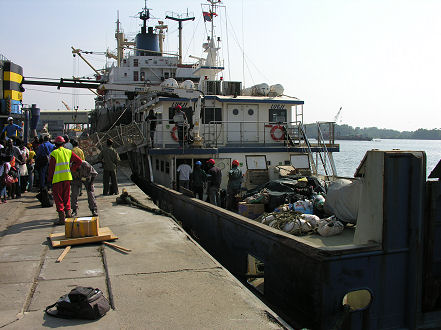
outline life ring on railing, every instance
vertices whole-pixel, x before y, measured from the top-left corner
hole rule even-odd
[[[176,134],[177,128],[177,126],[174,126],[170,133],[172,138],[177,142],[178,142],[178,138]]]
[[[270,132],[272,139],[277,141],[284,140],[285,138],[285,129],[283,126],[279,125],[274,125],[271,130]]]

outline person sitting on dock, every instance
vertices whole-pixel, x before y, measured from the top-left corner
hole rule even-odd
[[[104,171],[103,172],[103,195],[109,195],[109,178],[111,181],[110,192],[111,196],[113,194],[118,195],[118,187],[116,174],[117,168],[118,163],[120,162],[120,158],[117,152],[113,147],[113,140],[109,138],[106,142],[106,146],[102,146],[104,147],[99,155],[98,160],[102,162]]]
[[[207,161],[208,171],[207,169],[208,182],[207,193],[209,198],[209,202],[214,205],[219,206],[220,206],[220,200],[219,191],[221,183],[222,178],[222,174],[220,169],[219,168],[215,166],[215,162],[214,159],[210,159]]]
[[[204,185],[206,184],[207,180],[207,175],[203,169],[201,167],[202,163],[200,161],[196,161],[195,164],[193,172],[190,177],[191,187],[194,194],[195,198],[200,198],[198,199],[203,200]]]
[[[87,161],[83,160],[80,166],[76,171],[72,171],[71,197],[72,216],[77,216],[78,212],[78,198],[80,190],[83,184],[86,188],[89,208],[92,213],[92,216],[97,216],[97,206],[94,191],[94,180],[98,173]]]
[[[12,117],[8,117],[8,125],[5,126],[2,131],[1,134],[2,136],[5,132],[6,134],[6,139],[9,139],[18,137],[19,132],[22,132],[22,127],[18,125],[13,123],[13,119]]]
[[[187,119],[185,114],[182,110],[182,107],[178,104],[175,108],[176,112],[174,116],[173,117],[173,122],[174,122],[176,126],[178,131],[178,135],[179,145],[182,147],[185,141],[184,141],[186,133],[185,130],[188,123],[187,124]]]
[[[71,217],[70,192],[70,183],[72,180],[71,170],[75,172],[82,162],[82,160],[70,150],[63,147],[65,141],[62,136],[58,136],[55,140],[55,145],[56,149],[51,152],[50,156],[48,181],[52,181],[52,189],[54,201],[58,212],[59,218],[55,224],[65,224],[65,217]],[[73,163],[71,169],[69,163]]]
[[[229,178],[227,186],[227,204],[226,206],[228,210],[233,210],[236,206],[235,200],[235,196],[240,193],[242,180],[243,176],[242,171],[238,168],[239,164],[239,160],[233,160],[232,164],[232,168],[229,172]]]

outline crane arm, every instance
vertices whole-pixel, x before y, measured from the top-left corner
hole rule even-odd
[[[82,53],[81,49],[76,49],[72,46],[71,45],[72,51],[75,57],[75,54],[79,56],[93,71],[98,75],[100,75],[100,74],[86,59],[82,56],[81,51]]]
[[[62,100],[63,101],[61,101],[66,108],[66,109],[70,111],[71,109],[68,105],[67,103]]]

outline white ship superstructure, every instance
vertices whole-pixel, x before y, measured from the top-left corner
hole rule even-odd
[[[330,141],[326,144],[322,137],[315,146],[307,141],[303,126],[303,101],[297,98],[284,95],[284,88],[279,84],[269,85],[264,83],[246,88],[239,81],[224,81],[223,76],[224,67],[219,55],[221,40],[216,37],[214,23],[221,0],[208,0],[202,9],[209,36],[203,44],[205,58],[200,58],[192,65],[181,64],[182,52],[176,55],[164,54],[160,41],[164,38],[161,34],[165,27],[161,21],[156,33],[153,27],[147,27],[146,22],[149,17],[149,10],[145,8],[140,14],[143,24],[134,44],[128,43],[117,26],[118,53],[116,57],[118,62],[103,79],[101,89],[102,98],[95,114],[96,127],[100,130],[113,126],[116,120],[137,125],[144,135],[144,143],[129,151],[133,172],[140,176],[169,187],[176,187],[176,169],[183,161],[192,164],[213,158],[226,176],[233,159],[237,159],[243,172],[247,174],[247,185],[252,186],[278,176],[280,166],[293,166],[299,171],[317,173],[320,162],[327,175],[336,175],[332,157],[332,151],[338,151],[338,145],[334,145],[331,122],[329,130]],[[173,117],[178,105],[183,109],[187,119],[186,139],[181,147]],[[154,132],[150,132],[151,122],[146,119],[150,110],[154,112],[157,122]],[[120,49],[127,46],[135,46],[126,56]],[[222,186],[226,185],[226,178]],[[150,138],[152,134],[154,143]]]

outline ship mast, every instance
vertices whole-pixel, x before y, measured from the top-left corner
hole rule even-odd
[[[200,77],[200,85],[203,80],[212,81],[216,80],[216,75],[225,68],[218,63],[218,54],[219,46],[220,45],[216,46],[215,41],[215,32],[214,19],[217,15],[216,11],[221,3],[221,0],[207,0],[208,6],[207,11],[203,8],[203,12],[204,22],[209,22],[211,26],[211,31],[209,31],[209,35],[207,37],[207,42],[202,45],[207,55],[205,59],[200,61],[198,66],[193,74]],[[219,37],[216,41],[220,41]],[[202,5],[203,7],[207,6],[207,5]]]
[[[120,28],[119,11],[117,11],[117,15],[116,28],[115,37],[117,41],[117,57],[116,55],[117,62],[117,66],[119,67],[124,56],[124,48],[127,46],[133,45],[134,47],[135,43],[134,42],[130,42],[126,40],[123,32]],[[112,57],[114,56],[109,56]]]
[[[182,22],[192,20],[194,21],[195,17],[186,17],[186,18],[171,16],[167,15],[166,18],[167,19],[173,20],[178,22],[179,40],[179,64],[182,64]]]
[[[150,13],[148,8],[147,10],[146,1],[148,0],[145,0],[145,6],[141,12],[139,12],[139,18],[143,21],[143,25],[141,29],[141,33],[144,34],[146,34],[147,30],[146,22],[150,17]]]

